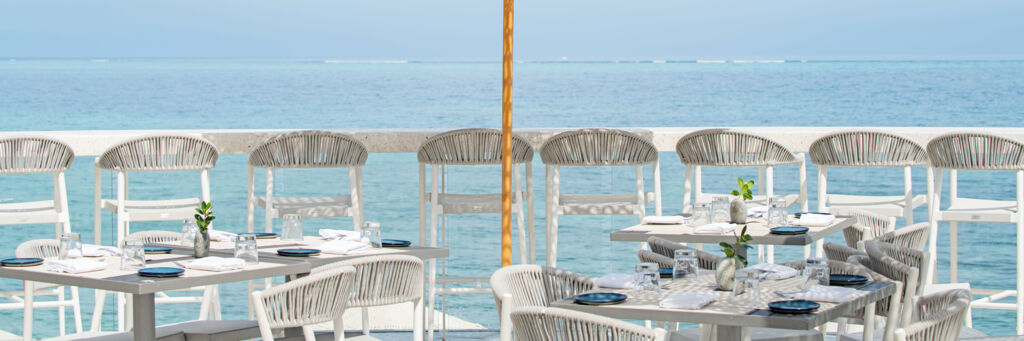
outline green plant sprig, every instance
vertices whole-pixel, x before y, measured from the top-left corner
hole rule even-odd
[[[741,197],[745,200],[752,200],[753,198],[752,189],[755,181],[751,180],[744,182],[743,178],[740,177],[737,184],[738,188],[737,190],[733,190],[732,193],[733,196]]]
[[[734,244],[731,244],[724,242],[719,243],[727,257],[737,259],[737,261],[741,262],[744,267],[747,265],[747,260],[745,256],[742,256],[738,250],[747,250],[752,248],[746,243],[752,240],[752,236],[746,233],[747,229],[745,224],[738,236],[734,230],[733,233],[736,240]]]
[[[213,214],[212,209],[212,202],[201,201],[200,205],[201,206],[195,209],[197,213],[194,216],[199,232],[204,234],[208,233],[208,229],[213,220],[216,218]]]

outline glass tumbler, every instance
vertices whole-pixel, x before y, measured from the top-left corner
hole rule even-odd
[[[61,235],[59,249],[59,259],[71,259],[83,257],[82,244],[80,234],[68,232]]]
[[[711,207],[708,203],[697,203],[693,205],[692,218],[691,216],[690,225],[695,227],[710,224],[712,216]]]
[[[785,198],[781,197],[773,197],[770,203],[767,219],[767,223],[769,227],[777,227],[786,225],[788,222],[788,213]]]
[[[808,258],[804,270],[804,275],[805,279],[801,287],[801,290],[807,290],[816,285],[829,285],[830,270],[826,258]]]
[[[730,222],[730,203],[728,197],[715,197],[712,202],[711,209],[712,207],[712,222]]]
[[[746,299],[755,301],[759,301],[762,299],[760,294],[759,285],[764,272],[760,270],[748,268],[735,271],[735,276],[733,290],[734,297],[742,295]]]
[[[121,250],[121,270],[124,270],[128,271],[141,269],[145,267],[145,253],[143,240],[127,240],[122,243]]]
[[[281,239],[288,241],[303,241],[303,229],[300,215],[294,214],[287,214],[283,216],[282,223],[282,230]]]
[[[636,266],[636,273],[634,278],[637,290],[650,291],[660,293],[660,278],[659,265],[656,263],[641,263]]]
[[[254,234],[238,234],[235,241],[234,257],[242,259],[248,264],[258,264],[258,255],[256,237]]]
[[[676,249],[674,253],[673,276],[672,277],[673,281],[684,279],[690,279],[694,280],[699,279],[698,260],[694,249]]]
[[[360,233],[360,239],[362,242],[370,244],[374,248],[382,248],[381,233],[381,227],[380,222],[368,221],[363,224],[362,230],[361,228]]]
[[[191,247],[194,245],[195,237],[198,231],[198,227],[193,219],[190,218],[183,221],[182,231],[180,243],[181,245]]]

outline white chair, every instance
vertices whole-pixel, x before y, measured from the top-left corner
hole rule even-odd
[[[214,167],[219,155],[216,147],[208,141],[199,137],[184,135],[150,135],[130,139],[116,144],[105,151],[96,159],[94,185],[94,236],[96,244],[101,244],[102,238],[101,210],[105,209],[114,213],[116,217],[115,245],[120,245],[130,233],[130,223],[144,221],[180,221],[193,217],[200,201],[210,201],[209,170]],[[129,198],[129,174],[137,172],[179,172],[181,171],[199,171],[200,188],[200,196],[196,197],[173,199],[156,199],[134,200]],[[115,171],[117,175],[116,199],[102,199],[102,170]],[[118,330],[124,330],[130,322],[124,315],[125,298],[123,294],[118,294]],[[213,319],[220,319],[220,308],[211,308],[210,312]],[[101,300],[102,293],[97,290],[97,301]],[[199,319],[211,318],[211,316],[199,316]]]
[[[540,153],[546,169],[546,264],[554,268],[557,264],[557,251],[559,215],[636,215],[640,224],[646,213],[646,203],[655,202],[655,215],[661,215],[660,165],[656,147],[646,138],[623,130],[590,128],[567,131],[552,136],[542,147]],[[561,183],[560,168],[574,166],[634,166],[636,173],[636,189],[634,193],[612,194],[576,194],[562,193],[560,189]],[[643,169],[644,165],[651,165],[653,169],[654,193],[646,192],[643,179]]]
[[[353,267],[347,266],[323,271],[282,284],[266,290],[253,292],[251,296],[260,332],[261,338],[266,341],[274,340],[274,329],[301,327],[305,341],[312,341],[316,339],[312,329],[312,325],[329,321],[333,321],[334,340],[345,340],[342,316],[346,308],[356,271]]]
[[[748,209],[752,206],[767,206],[771,197],[778,196],[785,198],[787,206],[800,203],[801,210],[807,211],[806,178],[806,163],[803,153],[795,154],[781,144],[773,140],[748,133],[723,129],[704,129],[685,135],[676,143],[676,150],[681,163],[686,167],[684,183],[683,212],[692,212],[693,203],[706,203],[711,201],[713,197],[725,197],[729,194],[711,194],[702,192],[702,166],[719,167],[754,167],[758,168],[757,195],[747,201]],[[798,164],[799,194],[777,194],[774,190],[774,167],[788,164]],[[758,245],[759,261],[774,263],[774,248],[769,244],[766,255],[763,246]],[[822,244],[818,242],[818,252],[820,257]],[[809,245],[805,250],[805,256],[809,256]]]
[[[24,281],[24,290],[20,292],[9,291],[0,293],[0,295],[15,302],[0,304],[0,309],[23,309],[23,340],[32,340],[34,308],[58,308],[58,323],[59,335],[65,335],[66,331],[65,312],[66,307],[71,307],[73,312],[76,333],[82,333],[81,312],[78,287],[70,287],[71,297],[70,301],[65,299],[64,286],[58,286],[54,284],[38,282]],[[15,250],[15,256],[21,258],[32,258],[55,259],[59,256],[59,241],[55,239],[37,239],[21,243]],[[56,300],[48,301],[35,301],[36,296],[51,296],[56,296]]]
[[[864,243],[871,241],[884,242],[916,250],[924,250],[927,242],[930,230],[930,226],[927,222],[914,224],[895,230],[895,218],[884,216],[860,209],[850,209],[848,215],[857,218],[857,223],[843,230],[846,246],[827,242],[823,245],[826,257],[832,260],[846,261],[850,256],[857,255],[867,256],[864,252]]]
[[[894,331],[895,341],[951,341],[960,339],[960,330],[966,317],[966,313],[971,303],[972,297],[968,290],[957,289],[914,298],[910,304],[913,310],[913,321],[905,326]]]
[[[53,183],[53,200],[6,203],[0,203],[0,225],[49,224],[54,224],[54,236],[58,239],[63,232],[71,232],[69,215],[65,173],[74,161],[74,153],[70,146],[60,141],[44,137],[14,137],[0,139],[0,174],[51,174]],[[58,307],[60,334],[65,335],[65,306],[73,306],[77,333],[81,331],[81,322],[77,297],[72,302],[63,299],[63,287],[57,288],[51,287],[45,290],[38,290],[36,294],[60,293],[57,302],[65,302],[69,305],[46,302],[38,302],[31,305],[24,304],[25,299],[31,300],[32,295],[24,296],[24,292],[1,292],[0,296],[11,300],[11,303],[0,303],[0,309],[25,309],[25,316],[31,316],[32,307]],[[32,318],[25,318],[24,337],[31,337],[32,325]],[[72,296],[77,296],[77,288],[72,288]]]
[[[667,339],[665,329],[649,329],[630,323],[598,315],[557,308],[529,306],[512,309],[510,316],[516,338],[520,340],[541,341],[567,340],[580,341],[662,341]]]
[[[878,131],[844,131],[823,136],[812,143],[808,153],[812,163],[818,165],[818,211],[839,214],[846,214],[850,208],[863,209],[889,217],[904,217],[907,225],[913,225],[913,210],[926,203],[926,196],[922,194],[914,195],[912,191],[912,166],[924,166],[927,162],[927,156],[923,147],[904,137]],[[861,168],[902,167],[904,174],[904,186],[902,195],[853,195],[829,194],[827,190],[827,175],[829,167],[856,167]]]
[[[974,308],[1016,310],[1016,330],[1018,334],[1024,333],[1024,282],[1024,212],[1024,143],[999,136],[976,133],[954,133],[933,138],[927,145],[929,160],[928,187],[930,208],[931,238],[929,242],[929,252],[931,256],[930,273],[934,275],[937,255],[936,240],[938,236],[938,224],[942,221],[949,221],[950,283],[958,282],[957,221],[1007,223],[1016,225],[1016,290],[999,290],[971,303]],[[1016,176],[1015,200],[993,200],[962,197],[958,196],[957,179],[957,170],[1000,171],[1013,171]],[[949,207],[940,209],[943,173],[947,168],[950,172]],[[1016,295],[1016,303],[999,303],[994,301]],[[927,280],[934,282],[936,278],[932,277]]]
[[[638,250],[638,257],[641,262],[651,262],[658,263],[660,267],[674,267],[674,254],[677,249],[687,249],[695,251],[698,261],[699,269],[714,270],[717,265],[724,257],[698,250],[663,238],[653,236],[648,239],[647,244],[649,250]]]
[[[511,311],[516,307],[537,306],[546,307],[552,302],[591,290],[596,287],[595,280],[587,276],[568,271],[545,266],[529,264],[523,264],[503,267],[491,275],[490,282],[499,315],[500,329],[500,337],[502,341],[512,341]]]
[[[346,307],[357,307],[362,308],[362,333],[368,336],[370,328],[370,321],[367,307],[389,305],[413,301],[414,308],[412,312],[413,324],[413,340],[422,341],[424,326],[423,288],[424,266],[423,261],[416,257],[404,255],[385,255],[381,256],[362,257],[319,267],[312,270],[314,274],[336,268],[349,267],[355,267],[355,275],[350,296]]]

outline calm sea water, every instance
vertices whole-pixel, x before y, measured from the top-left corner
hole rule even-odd
[[[492,63],[339,64],[310,61],[76,60],[0,60],[0,130],[157,129],[221,128],[430,128],[497,127],[500,123],[500,64]],[[516,127],[800,126],[949,126],[972,127],[1019,126],[1024,114],[1024,62],[789,62],[778,64],[705,64],[671,63],[525,63],[516,65]],[[413,154],[372,154],[364,170],[367,219],[383,221],[385,237],[418,240],[417,165]],[[559,266],[590,275],[633,271],[637,244],[610,242],[606,234],[635,222],[629,216],[561,217]],[[960,224],[960,278],[977,287],[1014,288],[1014,227],[996,224]],[[499,265],[499,215],[466,215],[447,218],[450,275],[486,276]],[[245,230],[245,155],[223,155],[213,173],[212,188],[219,229],[240,232]],[[79,157],[68,174],[73,229],[92,241],[92,157]],[[900,170],[831,170],[830,187],[850,193],[899,193],[903,184]],[[565,191],[632,191],[631,169],[600,168],[563,171]],[[198,195],[197,173],[166,175],[148,174],[133,177],[132,198]],[[280,173],[277,182],[281,195],[319,194],[346,186],[345,174],[325,171],[295,171]],[[961,172],[960,195],[1014,199],[1011,174]],[[48,179],[40,176],[5,176],[0,179],[0,200],[41,200],[51,195]],[[491,296],[450,296],[448,313],[490,327],[498,326]],[[487,191],[498,186],[498,168],[453,169],[449,191]],[[683,170],[674,154],[664,152],[662,175],[666,214],[680,210]],[[0,256],[12,256],[14,247],[24,240],[52,237],[53,226],[5,226],[0,241],[9,250]],[[1012,312],[974,309],[975,327],[991,334],[1013,334]],[[225,318],[246,318],[245,284],[227,284],[222,290]],[[708,169],[705,173],[706,191],[722,191],[735,183],[735,176],[754,177],[756,170]],[[539,259],[543,259],[543,169],[538,159],[535,171]],[[159,308],[158,323],[196,318],[198,306],[184,305]],[[56,336],[53,309],[37,311],[36,336]],[[797,191],[796,167],[777,170],[776,191]],[[21,311],[0,311],[0,329],[21,333]],[[308,219],[305,232],[312,235],[318,227],[351,227],[349,219]],[[940,234],[939,279],[947,279],[948,233],[943,225]],[[154,229],[180,230],[179,222],[133,223],[132,231]],[[780,261],[797,259],[802,254],[797,247],[776,250]],[[111,240],[113,216],[103,213],[104,240]],[[915,169],[915,191],[924,193],[924,169]],[[83,290],[84,311],[92,311],[91,290]],[[815,176],[808,176],[812,208],[815,204]],[[4,279],[0,287],[14,290],[21,283]],[[102,186],[106,197],[113,194],[109,175]],[[111,313],[104,318],[105,329],[113,328]],[[916,220],[926,221],[924,209],[919,209]]]

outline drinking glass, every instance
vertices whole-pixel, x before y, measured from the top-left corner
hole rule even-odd
[[[248,264],[258,264],[258,257],[256,237],[254,234],[238,234],[235,241],[234,257],[242,259]]]
[[[79,234],[70,232],[61,234],[59,249],[59,259],[68,259],[79,258],[83,255],[81,238]]]
[[[788,213],[785,198],[781,197],[773,197],[770,203],[767,219],[767,223],[769,227],[777,227],[786,225],[788,222]]]
[[[303,241],[303,229],[300,216],[296,214],[285,214],[282,219],[282,232],[281,239],[288,241]]]
[[[181,245],[191,247],[194,245],[195,237],[198,231],[198,227],[193,219],[189,218],[183,221],[182,232],[180,243]]]
[[[138,270],[145,267],[145,253],[143,240],[127,240],[122,243],[121,250],[121,270]]]
[[[381,226],[379,222],[368,221],[364,223],[362,228],[360,232],[360,239],[362,242],[370,244],[374,248],[382,248],[381,233]]]
[[[652,291],[660,294],[660,278],[659,265],[655,263],[641,263],[636,266],[636,273],[634,278],[636,283],[636,289],[644,291]]]
[[[712,217],[711,222],[726,222],[730,221],[730,205],[728,197],[715,197],[712,202]]]
[[[673,281],[674,281],[686,278],[695,280],[699,278],[699,272],[697,264],[698,260],[695,253],[695,250],[691,249],[678,249],[674,251]]]
[[[733,291],[734,298],[735,297],[743,294],[745,299],[756,301],[760,301],[761,297],[759,287],[760,282],[764,273],[762,270],[747,268],[735,271]]]
[[[711,223],[711,219],[712,215],[711,210],[711,206],[707,203],[697,203],[693,205],[692,218],[691,216],[690,225],[695,227],[705,225]]]
[[[801,290],[807,290],[816,285],[829,285],[830,272],[826,258],[808,258],[804,270],[804,275],[805,279],[801,287]]]

